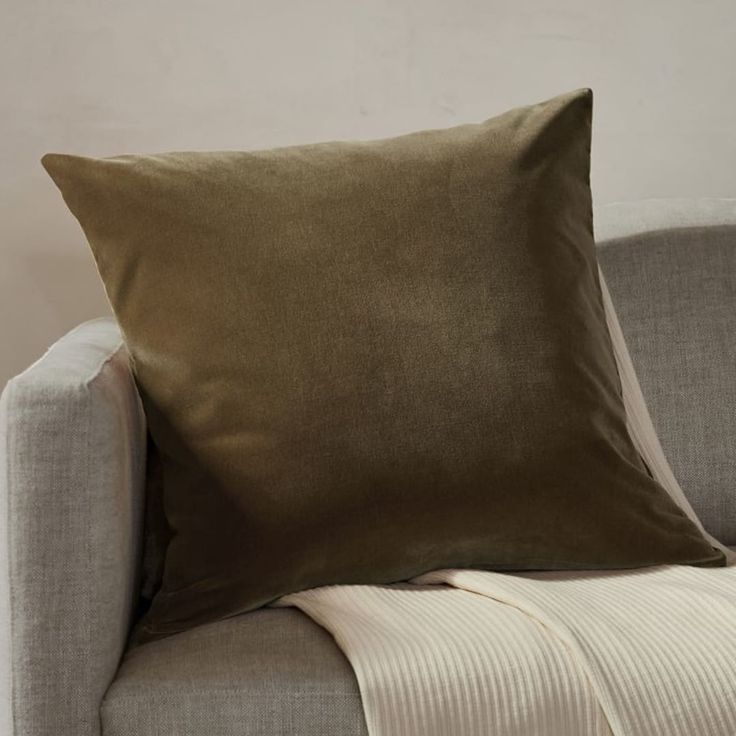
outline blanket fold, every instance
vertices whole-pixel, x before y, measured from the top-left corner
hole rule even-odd
[[[472,736],[484,734],[522,736],[734,736],[736,724],[736,568],[702,569],[670,566],[623,572],[551,572],[515,575],[465,570],[437,571],[416,579],[413,583],[387,586],[335,586],[292,594],[278,604],[296,606],[332,633],[356,671],[370,736]]]
[[[492,734],[508,736],[610,736],[606,721],[574,658],[544,628],[518,610],[463,591],[439,585],[398,585],[394,586],[337,586],[298,593],[283,598],[280,605],[295,605],[332,633],[353,667],[360,688],[368,730],[371,736],[477,736]]]

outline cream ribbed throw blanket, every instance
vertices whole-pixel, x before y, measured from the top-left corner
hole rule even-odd
[[[736,568],[708,570],[664,567],[628,573],[543,573],[523,576],[464,570],[435,572],[419,580],[452,585],[336,586],[289,595],[283,603],[296,606],[332,633],[356,672],[370,736],[652,736],[734,736],[736,732]]]
[[[436,571],[405,584],[384,586],[332,586],[285,596],[278,604],[297,606],[331,633],[355,669],[370,736],[724,736],[736,736],[736,566],[714,569],[669,566],[632,571],[511,574],[464,570]],[[604,282],[604,302],[622,382],[631,436],[653,473],[692,519],[699,522],[672,474],[653,428]]]

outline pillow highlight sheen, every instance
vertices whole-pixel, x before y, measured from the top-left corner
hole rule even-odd
[[[52,154],[42,160],[87,235],[127,345],[163,470],[164,507],[171,534],[162,584],[139,632],[144,640],[259,607],[288,592],[327,584],[392,582],[445,566],[503,570],[627,568],[662,563],[719,564],[723,559],[649,474],[627,434],[621,391],[602,305],[593,240],[589,172],[591,93],[584,89],[477,124],[371,142],[337,142],[253,152],[175,153],[98,159]]]

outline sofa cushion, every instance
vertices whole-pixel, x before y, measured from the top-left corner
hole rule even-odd
[[[681,227],[666,227],[667,219],[661,222],[663,228],[602,241],[599,248],[599,258],[653,422],[666,455],[679,482],[706,529],[725,544],[736,544],[736,353],[736,200],[720,205],[720,215],[707,208],[709,222],[725,221],[721,226],[685,226],[694,219],[680,219]],[[630,207],[616,217],[636,228],[636,218]],[[728,225],[728,214],[735,224]]]
[[[128,345],[154,439],[163,455],[165,512],[174,534],[167,550],[163,584],[140,631],[142,639],[161,636],[262,605],[290,591],[332,583],[398,581],[437,567],[472,566],[505,570],[637,567],[661,562],[711,564],[723,561],[659,485],[650,478],[627,433],[620,386],[603,313],[593,241],[589,176],[591,93],[582,90],[480,123],[367,143],[330,143],[261,152],[180,153],[100,159],[47,155],[44,163],[85,229]]]
[[[298,734],[302,736],[362,736],[367,733],[357,684],[352,669],[330,635],[300,612],[292,609],[263,609],[134,648],[126,655],[116,679],[105,697],[101,712],[103,736],[274,736],[278,734]]]

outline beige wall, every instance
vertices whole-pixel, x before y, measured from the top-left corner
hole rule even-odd
[[[736,196],[736,1],[725,0],[258,0],[0,0],[0,384],[36,357],[58,335],[80,321],[106,312],[105,300],[80,231],[37,161],[46,150],[98,155],[155,150],[260,147],[342,137],[374,137],[483,119],[509,107],[542,99],[568,89],[591,85],[596,91],[593,190],[598,202],[654,196]]]

